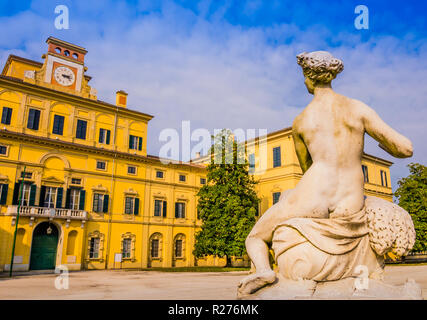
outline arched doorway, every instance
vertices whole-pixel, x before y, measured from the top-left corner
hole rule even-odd
[[[31,250],[30,265],[30,270],[39,270],[54,269],[56,264],[56,257],[59,234],[57,227],[52,223],[47,222],[43,222],[37,225],[33,233],[33,237]]]

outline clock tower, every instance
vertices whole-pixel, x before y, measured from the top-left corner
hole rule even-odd
[[[85,69],[84,62],[84,57],[87,52],[84,48],[50,36],[46,41],[48,45],[48,51],[45,57],[45,69],[44,82],[52,85],[60,89],[66,89],[80,93],[82,90],[82,86],[84,83],[84,73]]]

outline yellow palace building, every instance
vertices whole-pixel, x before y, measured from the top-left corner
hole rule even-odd
[[[128,109],[125,91],[117,91],[115,105],[98,100],[96,89],[89,87],[90,76],[86,75],[84,60],[87,51],[82,47],[51,37],[47,39],[48,48],[43,63],[10,55],[0,76],[0,271],[10,270],[14,234],[16,229],[16,244],[13,261],[13,270],[29,270],[52,269],[62,264],[71,270],[94,269],[198,266],[223,264],[225,260],[212,257],[196,260],[192,254],[196,232],[201,223],[197,216],[197,192],[206,181],[205,158],[196,159],[190,163],[174,162],[164,165],[158,157],[147,155],[147,124],[154,116]],[[274,203],[283,191],[294,187],[301,175],[291,136],[291,127],[268,134],[267,153],[267,168],[261,172],[257,167],[258,150],[255,141],[248,141],[254,151],[249,156],[252,171],[259,182],[257,186],[261,202],[261,213]],[[392,163],[366,154],[363,158],[366,194],[379,196],[392,201],[389,168]]]

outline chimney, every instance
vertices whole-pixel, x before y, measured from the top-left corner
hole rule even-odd
[[[116,105],[120,107],[125,107],[126,109],[127,103],[127,95],[128,95],[125,91],[121,90],[116,92]]]

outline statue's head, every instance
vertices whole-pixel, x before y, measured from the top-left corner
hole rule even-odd
[[[297,63],[303,68],[303,72],[305,77],[305,83],[309,93],[313,94],[315,86],[321,86],[330,85],[331,81],[336,77],[336,75],[342,71],[344,67],[342,61],[332,56],[329,52],[325,51],[315,51],[310,53],[304,52],[298,55],[297,56]]]

